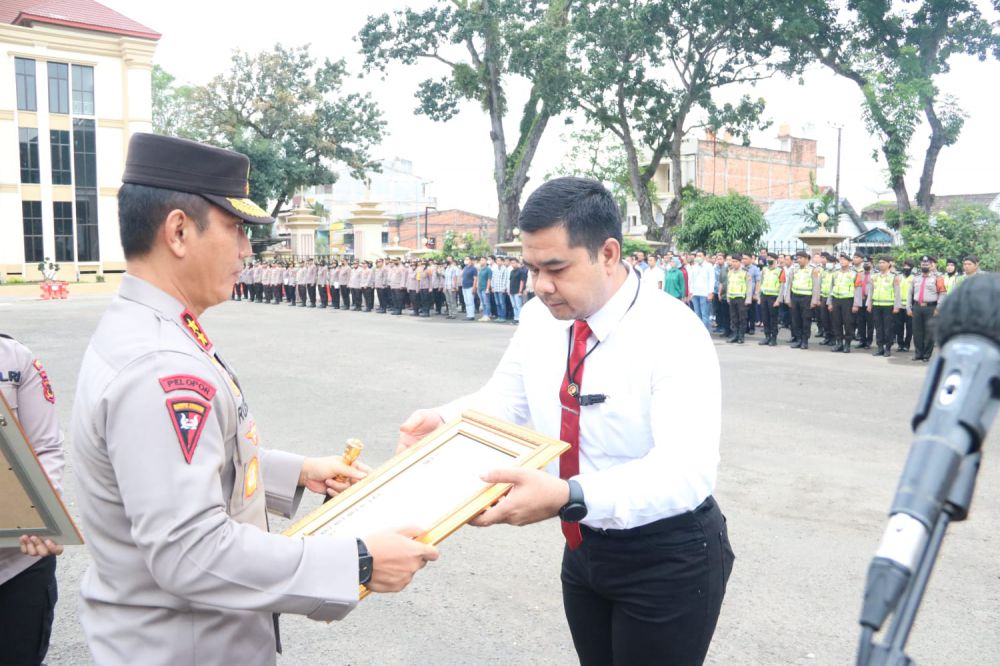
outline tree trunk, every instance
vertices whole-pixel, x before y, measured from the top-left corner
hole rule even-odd
[[[903,175],[892,176],[890,184],[896,197],[897,207],[897,212],[900,217],[900,227],[905,224],[904,216],[911,212],[911,207],[908,193]]]
[[[287,195],[281,195],[278,199],[270,214],[272,218],[276,218],[282,207],[287,200]]]
[[[502,242],[503,236],[503,230],[512,229],[517,223],[520,210],[519,202],[520,200],[520,190],[516,194],[512,193],[499,201],[499,208],[497,222],[497,243]]]
[[[926,151],[916,199],[917,203],[924,212],[929,214],[932,202],[932,192],[933,178],[937,160],[940,152],[948,143],[944,133],[944,128],[934,109],[933,99],[925,100],[924,106],[925,114],[931,129],[931,136],[929,145]]]

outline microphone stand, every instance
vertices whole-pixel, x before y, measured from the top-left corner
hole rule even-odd
[[[904,650],[934,566],[949,523],[963,521],[968,516],[982,455],[981,450],[977,449],[964,457],[927,544],[919,559],[910,582],[899,601],[898,609],[882,643],[874,643],[874,631],[868,627],[863,628],[856,666],[912,666],[916,663],[906,655]]]

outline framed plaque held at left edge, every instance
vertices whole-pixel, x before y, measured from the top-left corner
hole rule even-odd
[[[79,545],[83,543],[83,539],[56,490],[52,485],[24,432],[5,399],[0,394],[0,548],[18,547],[18,538],[25,534],[51,539],[60,545]]]

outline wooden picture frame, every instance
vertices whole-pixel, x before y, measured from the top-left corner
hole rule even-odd
[[[413,524],[426,529],[417,540],[430,544],[438,544],[491,505],[507,492],[511,484],[488,484],[478,477],[490,469],[506,467],[542,468],[569,449],[570,445],[528,429],[468,410],[458,419],[443,426],[415,445],[398,454],[363,479],[290,526],[283,534],[292,537],[303,537],[315,534],[345,533],[357,536]],[[361,598],[368,592],[362,586]]]
[[[19,536],[26,534],[51,539],[61,545],[81,545],[84,540],[45,471],[7,401],[0,394],[0,548],[19,548]]]

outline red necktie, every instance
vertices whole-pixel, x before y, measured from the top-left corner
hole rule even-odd
[[[569,363],[569,372],[573,372],[573,379],[577,388],[575,397],[569,393],[570,378],[568,372],[564,378],[559,395],[562,408],[560,439],[572,446],[560,458],[560,478],[569,479],[579,473],[579,415],[580,405],[578,399],[584,370],[583,362],[587,352],[587,343],[591,330],[586,321],[576,320],[573,325],[573,340]],[[579,523],[571,523],[562,521],[562,530],[570,549],[575,550],[583,542]]]
[[[922,306],[924,305],[924,295],[926,280],[926,278],[922,278],[921,281],[920,288],[918,296],[918,304]]]

